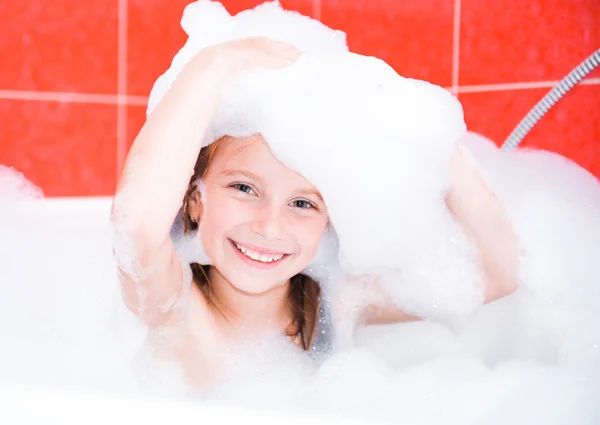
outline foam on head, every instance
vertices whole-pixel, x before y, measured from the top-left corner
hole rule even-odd
[[[148,104],[149,115],[188,61],[203,48],[230,40],[253,36],[264,36],[292,43],[305,53],[293,66],[280,70],[254,70],[231,81],[224,92],[204,144],[209,144],[223,135],[244,136],[261,133],[276,157],[311,181],[321,192],[327,205],[335,235],[337,255],[328,261],[339,262],[343,272],[350,274],[378,274],[401,307],[412,313],[445,319],[467,316],[481,301],[478,273],[471,247],[443,204],[443,194],[449,185],[448,159],[457,141],[465,131],[462,109],[458,101],[445,90],[425,82],[403,78],[382,60],[347,52],[344,33],[330,29],[321,23],[294,12],[285,11],[274,1],[231,17],[219,3],[199,0],[186,8],[181,23],[189,39],[174,58],[171,67],[155,82]],[[320,267],[309,267],[308,272],[325,269]]]

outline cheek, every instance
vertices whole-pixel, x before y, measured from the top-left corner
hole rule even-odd
[[[216,243],[222,243],[225,236],[233,229],[243,223],[245,214],[240,207],[238,202],[230,197],[219,194],[212,195],[207,193],[207,200],[200,226],[203,242],[208,252],[211,248],[206,245],[213,245]]]
[[[310,220],[300,223],[294,226],[296,239],[302,248],[303,256],[307,256],[314,257],[318,249],[326,228],[327,222],[327,218]]]

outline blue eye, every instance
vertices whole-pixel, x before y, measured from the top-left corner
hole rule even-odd
[[[248,185],[244,184],[233,184],[232,187],[242,192],[250,194],[254,194],[255,193],[253,189]]]
[[[305,200],[295,200],[297,201],[293,201],[292,204],[293,206],[298,208],[305,209],[315,208],[311,203]]]

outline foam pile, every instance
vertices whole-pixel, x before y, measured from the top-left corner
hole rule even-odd
[[[7,200],[12,200],[39,199],[43,198],[43,193],[41,189],[27,180],[23,174],[12,168],[0,164],[0,199]]]
[[[210,143],[222,135],[241,136],[261,133],[278,159],[310,180],[322,192],[339,244],[339,260],[343,271],[352,275],[377,274],[400,307],[411,313],[446,320],[461,320],[481,304],[480,278],[473,250],[445,206],[443,196],[449,185],[448,159],[456,143],[465,131],[461,104],[445,90],[428,83],[401,77],[384,61],[347,52],[343,33],[329,29],[318,21],[284,10],[274,1],[231,17],[219,3],[199,0],[185,8],[182,25],[189,37],[185,45],[175,57],[171,66],[155,83],[149,99],[148,114],[152,111],[187,62],[205,46],[250,36],[265,36],[294,44],[305,53],[293,66],[282,70],[257,70],[235,79],[225,91],[205,143]]]

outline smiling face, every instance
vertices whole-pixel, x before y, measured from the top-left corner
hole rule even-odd
[[[250,137],[224,139],[212,159],[207,173],[203,180],[204,188],[201,201],[204,207],[198,222],[203,245],[214,266],[228,281],[240,291],[256,294],[263,293],[277,286],[286,284],[290,278],[305,269],[314,258],[328,222],[328,216],[325,204],[316,188],[303,177],[285,166],[274,157],[265,141],[258,135]]]

